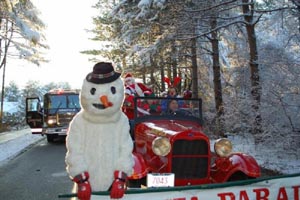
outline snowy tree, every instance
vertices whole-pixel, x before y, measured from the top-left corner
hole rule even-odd
[[[42,33],[44,26],[43,22],[38,18],[38,12],[35,7],[30,0],[20,1],[16,0],[16,1],[1,0],[0,3],[0,69],[3,68],[2,93],[4,95],[3,91],[5,86],[5,71],[7,59],[12,58],[17,58],[24,59],[34,64],[39,65],[44,59],[41,55],[41,49],[49,48],[44,43],[45,38]],[[4,96],[2,94],[1,100],[1,113],[3,109],[3,104]]]
[[[120,1],[108,8],[106,22],[113,36],[112,42],[117,42],[122,48],[125,70],[132,70],[141,75],[147,73],[159,80],[158,76],[174,76],[173,69],[193,80],[196,91],[203,100],[205,115],[210,133],[220,132],[216,129],[218,112],[220,108],[224,108],[223,120],[225,125],[220,131],[235,133],[248,132],[257,133],[256,137],[257,141],[270,141],[273,134],[280,136],[279,132],[289,134],[289,141],[293,141],[298,133],[298,122],[293,119],[298,119],[298,101],[299,82],[296,78],[299,73],[297,65],[299,61],[299,30],[295,29],[299,24],[297,1],[255,1],[251,0],[217,1],[184,0],[172,1],[160,1],[152,0],[130,1]],[[299,138],[295,143],[291,142],[289,144],[299,143]],[[99,25],[98,33],[102,30]],[[187,66],[181,70],[180,66]],[[196,74],[196,78],[191,77]]]
[[[71,88],[70,84],[66,82],[61,82],[57,83],[51,82],[47,84],[42,87],[42,88],[44,92],[45,93],[51,91],[49,90],[58,89],[63,89],[70,90]]]
[[[5,100],[11,102],[18,102],[20,99],[21,95],[20,91],[21,92],[16,82],[15,81],[11,81],[8,85],[9,86],[6,86],[4,91],[5,95]]]
[[[33,81],[31,80],[27,82],[23,90],[22,91],[22,95],[24,99],[25,102],[25,98],[30,97],[39,97],[41,99],[43,98],[44,92],[43,87],[42,87],[40,82],[38,81]]]
[[[9,56],[13,58],[15,57],[27,60],[37,65],[39,65],[41,61],[45,61],[41,54],[42,49],[49,48],[44,43],[45,39],[42,33],[45,26],[38,16],[39,12],[31,2],[30,0],[24,1],[0,1],[0,20],[1,24],[0,28],[1,44],[1,52],[5,52],[1,56],[1,64],[0,68],[4,65],[5,59]]]
[[[211,8],[211,4],[206,1],[160,1],[160,5],[157,1],[123,1],[116,5],[111,15],[113,20],[118,26],[118,40],[127,46],[130,55],[135,57],[129,59],[137,62],[132,62],[133,67],[139,64],[140,68],[134,68],[135,71],[142,70],[141,74],[150,73],[144,69],[151,68],[150,72],[152,74],[159,70],[163,79],[165,69],[168,77],[177,77],[178,65],[191,66],[189,76],[193,81],[193,96],[197,98],[199,89],[198,84],[198,64],[199,48],[208,49],[207,44],[199,42],[209,37],[213,39],[209,40],[213,42],[218,42],[217,35],[210,37],[210,33],[216,33],[217,27],[214,32],[208,24],[212,24],[208,17],[205,17],[209,11],[210,16],[217,10],[211,9],[207,9],[204,15],[199,12],[206,10],[201,9],[204,5]],[[219,61],[218,57],[214,57],[215,75],[215,96],[218,113],[223,112],[220,76]],[[215,48],[206,52],[206,54],[215,55],[219,54],[218,49]],[[158,65],[164,66],[152,69]],[[219,47],[217,43],[212,47]],[[154,58],[159,56],[159,59]]]
[[[82,53],[94,55],[99,55],[112,61],[118,65],[119,67],[121,62],[123,68],[126,68],[126,63],[123,58],[127,56],[126,48],[121,41],[118,41],[118,35],[121,33],[118,29],[118,24],[112,23],[112,19],[110,15],[112,7],[116,5],[115,1],[104,0],[100,0],[94,7],[95,9],[100,10],[99,15],[93,18],[93,21],[95,25],[95,29],[90,31],[96,36],[91,39],[100,43],[99,49],[94,49],[90,50],[82,51]]]
[[[189,37],[186,41],[177,39],[176,36],[179,28],[188,32],[193,28],[189,28],[190,23],[186,23],[187,21],[192,19],[191,16],[186,15],[184,9],[192,5],[192,4],[185,5],[186,1],[162,1],[155,0],[151,1],[123,1],[116,5],[112,13],[114,21],[119,22],[120,32],[119,39],[127,46],[128,56],[127,60],[129,69],[142,75],[146,73],[151,75],[151,81],[154,77],[153,74],[160,74],[160,81],[163,85],[164,70],[167,76],[172,79],[182,72],[178,70],[178,66],[187,66],[187,53],[184,51],[190,51],[193,40]],[[195,55],[188,57],[194,59],[193,65],[197,65],[196,58],[196,54],[193,49]],[[187,20],[186,21],[182,20],[184,16]],[[197,85],[197,79],[195,85]]]

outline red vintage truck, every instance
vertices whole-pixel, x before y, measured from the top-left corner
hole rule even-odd
[[[222,183],[237,180],[254,179],[261,176],[260,167],[253,157],[245,153],[232,151],[232,143],[226,138],[222,138],[212,141],[208,135],[204,133],[203,128],[202,105],[201,99],[192,99],[148,97],[135,97],[135,118],[131,121],[132,131],[132,137],[134,141],[134,152],[135,161],[134,174],[129,179],[129,187],[139,187],[142,185],[149,187],[162,187],[183,186],[216,183]],[[170,106],[176,102],[177,102],[177,110],[170,110]]]

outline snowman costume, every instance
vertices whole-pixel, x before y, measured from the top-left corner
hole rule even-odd
[[[124,193],[124,185],[127,175],[130,176],[133,172],[134,161],[132,153],[133,147],[133,143],[129,131],[129,121],[125,114],[120,110],[124,99],[124,84],[120,77],[120,73],[115,72],[111,63],[101,62],[95,65],[92,72],[87,75],[86,79],[84,79],[80,96],[81,110],[73,119],[70,125],[66,140],[67,152],[65,161],[67,166],[66,169],[70,177],[78,186],[78,197],[81,199],[90,199],[90,191],[106,191],[111,189],[111,198],[121,198]],[[123,187],[121,193],[117,188]]]

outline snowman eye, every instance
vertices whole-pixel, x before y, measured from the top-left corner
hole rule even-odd
[[[91,88],[90,92],[93,96],[95,94],[96,90],[95,88]]]
[[[111,88],[112,95],[113,94],[117,93],[116,92],[116,89],[113,85]]]

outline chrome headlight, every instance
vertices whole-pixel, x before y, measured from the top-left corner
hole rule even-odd
[[[225,157],[229,156],[232,152],[232,145],[231,141],[225,138],[221,138],[216,141],[214,145],[214,149],[216,154],[221,157]]]
[[[56,119],[48,119],[47,123],[50,125],[55,124],[57,122]]]
[[[168,138],[164,137],[157,137],[157,138],[153,140],[152,145],[152,149],[155,154],[159,156],[165,156],[170,152],[171,148],[171,144]]]

